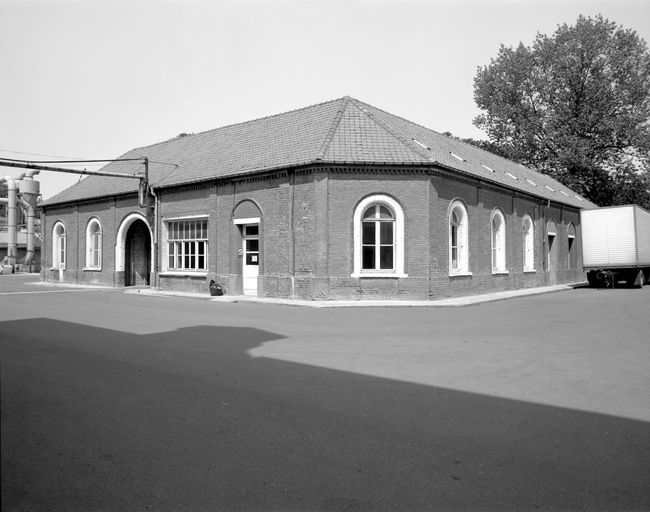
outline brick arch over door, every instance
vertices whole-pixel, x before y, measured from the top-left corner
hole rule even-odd
[[[118,229],[115,248],[115,273],[125,272],[126,266],[127,238],[130,228],[136,223],[143,223],[148,233],[148,249],[147,254],[149,273],[154,266],[153,258],[154,254],[152,230],[145,217],[138,213],[131,213],[123,219]]]
[[[261,220],[262,215],[261,210],[257,204],[251,200],[247,199],[238,203],[235,207],[233,211],[233,220],[244,219],[252,219],[257,218]]]

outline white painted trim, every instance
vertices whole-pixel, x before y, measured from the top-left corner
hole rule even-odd
[[[504,274],[509,273],[506,269],[507,263],[507,242],[506,238],[507,228],[504,214],[499,208],[495,208],[492,212],[490,220],[491,262],[493,275]],[[494,229],[494,221],[497,217],[499,220],[499,224],[496,231]]]
[[[260,223],[260,217],[256,217],[254,218],[246,218],[234,219],[233,222],[235,225],[239,225],[256,224]]]
[[[450,276],[467,276],[472,274],[469,270],[469,216],[467,208],[462,200],[456,198],[450,204],[447,216],[448,238],[447,242],[448,248],[448,264]],[[462,213],[463,221],[459,227],[458,234],[458,255],[459,265],[457,269],[452,268],[453,257],[452,259],[452,232],[451,217],[452,213],[457,207]]]
[[[52,229],[52,261],[53,269],[62,270],[66,270],[67,260],[67,251],[68,247],[67,240],[67,231],[64,223],[60,220],[55,222]],[[64,241],[64,261],[60,262],[60,247],[59,242],[62,237]],[[56,233],[58,226],[61,226],[64,235],[61,237]]]
[[[459,272],[455,273],[451,273],[450,272],[449,277],[458,277],[471,276],[474,274],[471,272]]]
[[[103,227],[99,218],[95,216],[90,218],[86,224],[85,239],[85,266],[83,270],[101,270],[103,261]],[[98,249],[99,259],[99,265],[91,265],[92,255],[92,248],[89,243],[90,241],[90,227],[96,223],[99,227],[99,245]]]
[[[366,208],[373,204],[382,203],[389,207],[393,212],[395,216],[395,260],[394,271],[390,272],[382,272],[382,274],[390,274],[390,277],[405,277],[404,268],[404,261],[405,245],[404,235],[405,231],[404,224],[404,214],[401,206],[396,200],[386,195],[379,194],[367,197],[358,204],[354,212],[353,223],[353,271],[350,277],[378,277],[378,271],[363,271],[361,267],[361,218]]]
[[[185,220],[204,219],[202,218],[208,219],[210,215],[206,214],[199,214],[195,215],[188,215],[172,217],[163,217],[161,220],[164,222],[177,221],[181,220]]]
[[[532,217],[526,213],[522,219],[522,255],[524,272],[535,272],[534,266],[535,258],[535,226]],[[530,258],[527,258],[527,253],[526,248],[527,244],[530,245]],[[528,223],[530,227],[528,231],[528,235],[527,237],[525,228]]]
[[[154,239],[149,224],[144,216],[138,213],[132,213],[123,219],[117,233],[115,248],[115,270],[116,272],[125,270],[125,246],[126,236],[128,229],[135,220],[142,220],[150,231],[151,246],[150,251],[151,256],[150,261],[150,269],[154,269]]]

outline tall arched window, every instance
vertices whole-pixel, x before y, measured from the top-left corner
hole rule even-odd
[[[494,210],[492,214],[491,225],[492,264],[492,272],[497,273],[501,273],[506,272],[506,245],[505,220],[503,215],[500,210]]]
[[[374,276],[399,277],[406,277],[404,270],[404,216],[401,206],[393,198],[383,195],[376,195],[365,198],[357,206],[354,213],[354,264],[353,277]]]
[[[58,269],[65,269],[66,265],[66,232],[64,224],[61,222],[56,222],[53,228],[52,247],[52,267]]]
[[[383,204],[373,204],[365,210],[362,219],[362,270],[394,270],[395,239],[395,220],[392,211]]]
[[[449,215],[449,271],[450,275],[463,275],[469,273],[468,254],[468,218],[467,211],[462,202],[457,200],[452,203]]]
[[[523,266],[523,272],[529,272],[534,271],[534,226],[531,218],[528,214],[523,217],[522,228]]]
[[[100,223],[97,218],[93,218],[88,223],[86,230],[86,263],[85,267],[88,269],[97,270],[101,269],[102,261],[102,232]]]

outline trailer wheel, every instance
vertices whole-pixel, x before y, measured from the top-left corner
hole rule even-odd
[[[591,270],[587,272],[587,279],[590,287],[595,288],[599,287],[599,281],[597,277],[597,273],[595,270]]]
[[[635,270],[631,270],[626,273],[625,283],[629,287],[635,287],[642,288],[645,280],[643,271],[641,269]]]

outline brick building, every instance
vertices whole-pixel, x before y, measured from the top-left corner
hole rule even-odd
[[[208,293],[209,282],[220,283],[228,294],[316,299],[388,298],[425,299],[582,281],[579,210],[593,205],[553,179],[468,144],[443,135],[349,97],[289,112],[186,136],[130,151],[121,158],[148,157],[152,208],[139,208],[136,180],[90,176],[41,204],[43,237],[43,280],[118,286],[151,285],[165,289]],[[134,174],[143,169],[137,162],[111,162],[104,170]]]

